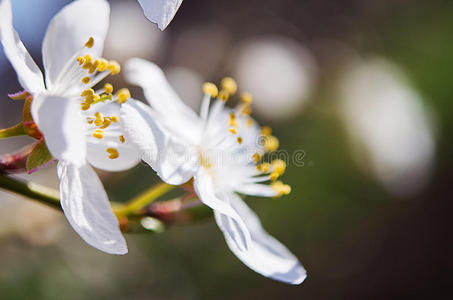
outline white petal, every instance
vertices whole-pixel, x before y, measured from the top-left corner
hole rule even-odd
[[[62,97],[39,94],[33,99],[31,110],[33,118],[39,129],[44,135],[45,140],[50,152],[55,158],[69,162],[80,166],[85,162],[86,152],[86,140],[85,135],[86,125],[82,116],[80,106],[75,100]]]
[[[235,209],[230,204],[228,200],[223,197],[223,194],[218,194],[215,189],[213,184],[213,180],[210,173],[201,167],[194,178],[194,184],[195,190],[201,202],[202,202],[214,210],[217,223],[220,229],[231,238],[232,243],[234,243],[236,248],[242,251],[246,251],[250,245],[251,239],[249,231],[244,221]]]
[[[138,0],[144,11],[145,16],[151,21],[158,24],[159,29],[164,30],[168,25],[174,17],[182,2],[182,0]]]
[[[112,254],[123,254],[127,253],[127,246],[119,228],[119,225],[110,205],[107,195],[96,173],[87,164],[79,167],[59,161],[58,166],[58,175],[60,179],[60,189],[61,205],[66,217],[73,228],[88,244],[102,251]]]
[[[136,149],[129,143],[127,141],[123,144],[119,142],[113,142],[98,140],[93,138],[93,139],[88,141],[87,146],[87,160],[90,164],[96,168],[107,171],[122,171],[127,170],[133,167],[139,163],[140,159],[139,155]],[[107,148],[116,148],[119,154],[118,158],[112,159],[109,158],[109,153],[105,152]]]
[[[143,59],[137,58],[132,58],[125,63],[125,76],[130,83],[142,87],[147,100],[153,109],[164,116],[171,116],[172,125],[172,129],[181,132],[186,135],[197,135],[199,130],[201,121],[197,114],[190,108],[182,102],[178,96],[169,84],[162,70],[156,65]]]
[[[90,134],[87,139],[87,159],[90,164],[96,168],[108,171],[121,171],[129,169],[139,163],[140,159],[138,151],[133,144],[132,144],[126,139],[123,144],[120,140],[120,136],[124,136],[119,122],[117,123],[112,122],[108,128],[104,130],[104,139],[97,139]],[[120,103],[107,101],[105,102],[101,102],[91,106],[91,108],[83,113],[87,117],[92,117],[97,112],[98,112],[105,116],[120,116]],[[110,159],[109,155],[106,151],[107,148],[113,148],[118,149],[119,157],[114,159]],[[96,128],[94,124],[90,126],[90,133]],[[129,99],[128,103],[135,100]]]
[[[109,24],[109,18],[110,10],[108,2],[104,0],[77,0],[64,7],[51,21],[47,30],[43,43],[42,51],[44,67],[46,75],[46,82],[48,89],[54,84],[60,72],[75,53],[84,47],[84,45],[90,37],[94,37],[94,46],[90,49],[86,48],[86,53],[90,53],[95,58],[99,57],[102,53],[105,38]]]
[[[243,251],[237,247],[237,243],[233,237],[224,231],[225,238],[228,245],[232,252],[245,264],[253,270],[267,277],[287,283],[292,284],[299,284],[303,282],[306,277],[306,271],[295,256],[283,245],[278,241],[267,233],[262,227],[258,218],[252,210],[234,193],[231,193],[226,195],[231,205],[244,221],[251,235],[251,242],[247,251]]]
[[[162,180],[170,184],[177,185],[187,182],[194,174],[198,162],[198,158],[195,151],[192,146],[187,145],[164,132],[153,118],[153,112],[151,108],[139,102],[128,101],[128,103],[122,105],[120,121],[125,135],[126,140],[136,146],[142,159],[155,170]]]
[[[16,72],[20,83],[23,88],[31,93],[42,92],[44,89],[44,84],[42,74],[38,67],[22,43],[17,33],[13,28],[12,19],[11,3],[10,0],[0,0],[0,38],[6,55]]]

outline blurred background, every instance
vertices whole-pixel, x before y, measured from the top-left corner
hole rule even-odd
[[[308,271],[308,278],[301,286],[290,286],[264,278],[245,267],[228,249],[211,216],[194,224],[173,227],[162,233],[128,233],[129,254],[121,257],[109,256],[89,247],[79,239],[59,212],[19,197],[0,191],[0,294],[2,299],[214,299],[430,299],[451,299],[453,265],[451,255],[451,208],[453,168],[452,150],[453,138],[449,131],[453,124],[453,1],[379,0],[218,0],[185,0],[171,25],[163,33],[144,18],[136,0],[110,1],[112,7],[110,32],[105,47],[105,56],[122,62],[133,56],[147,58],[160,65],[181,97],[197,109],[201,99],[201,84],[205,81],[217,82],[228,75],[237,79],[240,90],[254,93],[254,116],[260,123],[272,126],[281,146],[293,158],[283,179],[292,186],[293,193],[280,199],[246,199],[260,217],[265,228],[296,254]],[[36,62],[41,65],[41,42],[50,18],[70,1],[48,0],[13,0],[14,25]],[[158,181],[152,170],[140,165],[130,171],[116,174],[101,174],[111,200],[124,201]],[[21,90],[14,72],[2,52],[0,58],[0,128],[20,122],[22,103],[8,99],[6,94]],[[19,177],[57,188],[55,164],[37,173]],[[30,138],[0,140],[0,153],[7,153],[31,142]],[[116,86],[126,85],[119,75],[111,79]],[[136,97],[142,97],[140,89],[130,87]]]

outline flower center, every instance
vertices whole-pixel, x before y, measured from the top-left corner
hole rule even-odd
[[[113,85],[109,83],[104,84],[103,89],[93,90],[94,86],[109,75],[114,75],[119,73],[121,69],[120,65],[115,61],[108,61],[103,58],[94,59],[88,54],[83,56],[79,55],[74,60],[77,70],[76,72],[77,76],[73,75],[74,79],[82,82],[87,88],[80,93],[81,109],[85,112],[86,120],[89,125],[89,129],[90,135],[98,140],[103,140],[107,139],[108,141],[122,144],[126,141],[119,128],[119,117],[114,114],[104,114],[100,112],[98,106],[103,107],[100,104],[108,102],[117,103],[125,103],[131,96],[129,90],[125,88],[119,89],[115,94]],[[109,159],[116,159],[120,156],[118,149],[109,145],[105,150]],[[91,38],[86,42],[85,47],[90,48],[94,45],[94,39]]]
[[[236,159],[235,157],[215,157],[214,161],[200,151],[200,162],[201,166],[207,169],[211,169],[213,164],[217,164],[218,159],[224,160],[228,159],[236,170],[229,170],[233,173],[236,173],[237,169],[243,169],[245,176],[251,177],[247,181],[256,182],[270,180],[272,188],[276,191],[278,196],[289,194],[291,190],[290,186],[276,180],[286,171],[286,163],[280,159],[276,159],[270,162],[263,162],[266,157],[271,157],[272,155],[266,156],[266,153],[271,153],[277,150],[279,146],[279,140],[273,135],[270,127],[265,126],[261,128],[261,133],[257,135],[254,120],[250,117],[253,98],[250,93],[241,93],[239,103],[229,112],[229,116],[225,121],[225,104],[237,91],[237,85],[234,79],[227,77],[221,81],[220,92],[215,84],[208,82],[203,85],[203,89],[204,95],[200,112],[200,116],[204,123],[204,129],[203,133],[202,144],[207,144],[206,148],[216,156],[226,153],[233,156],[242,153],[249,153],[250,150],[254,149],[255,153],[250,157]],[[217,98],[216,102],[210,110],[209,106],[212,98]],[[250,165],[254,166],[255,171],[250,172]],[[212,127],[220,129],[209,132]],[[220,170],[225,169],[225,166],[221,163]],[[214,124],[217,122],[227,122],[224,124]]]

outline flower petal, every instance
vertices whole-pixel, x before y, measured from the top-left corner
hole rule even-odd
[[[245,264],[253,270],[267,277],[287,283],[292,284],[299,284],[303,282],[306,277],[306,271],[295,256],[283,245],[278,241],[267,233],[262,227],[258,218],[252,210],[234,193],[226,193],[225,196],[231,205],[244,221],[251,235],[251,242],[247,251],[243,251],[237,247],[235,239],[228,232],[224,231],[225,238],[228,245],[232,252]]]
[[[109,24],[109,18],[110,10],[108,2],[104,0],[77,0],[64,7],[51,21],[48,28],[43,42],[42,51],[44,67],[46,75],[46,80],[47,88],[50,89],[57,79],[60,72],[68,62],[78,51],[82,49],[90,37],[94,37],[94,44],[91,49],[85,48],[87,53],[91,54],[95,59],[102,54],[105,36],[106,36]]]
[[[168,25],[174,17],[182,2],[182,0],[138,0],[144,11],[145,16],[151,21],[158,24],[159,29],[164,30]]]
[[[198,158],[195,150],[190,146],[185,144],[162,130],[160,126],[153,117],[153,110],[144,104],[137,101],[130,101],[122,105],[120,121],[125,135],[126,140],[136,146],[142,159],[155,170],[162,180],[170,184],[177,185],[187,182],[193,176],[197,166]]]
[[[118,221],[113,213],[106,193],[96,173],[86,164],[79,167],[59,161],[58,166],[58,175],[60,179],[60,189],[61,205],[66,217],[73,228],[88,244],[102,251],[112,254],[123,254],[127,253],[127,246],[119,228]]]
[[[33,100],[31,110],[33,118],[39,129],[43,134],[48,148],[51,154],[57,159],[72,163],[80,166],[85,162],[86,152],[86,139],[85,135],[86,125],[81,114],[80,105],[74,100],[63,97],[38,94]]]
[[[10,0],[0,0],[0,38],[6,55],[16,72],[20,83],[24,89],[32,93],[42,92],[45,88],[42,73],[30,55],[21,41],[16,31],[14,30],[12,22],[12,13]]]
[[[223,196],[217,194],[213,184],[213,181],[210,175],[202,166],[194,178],[194,188],[201,202],[202,202],[214,210],[217,223],[220,229],[231,238],[231,242],[235,244],[235,247],[241,251],[246,251],[250,245],[251,239],[249,231],[244,221],[238,213]]]
[[[126,141],[123,145],[121,142],[99,141],[93,139],[88,141],[87,146],[87,161],[93,166],[98,169],[115,172],[120,171],[128,170],[136,165],[140,162],[140,158],[136,148]],[[106,151],[107,148],[113,148],[117,150],[119,155],[116,159],[110,159],[109,155]]]
[[[158,113],[164,116],[171,116],[172,124],[165,124],[171,127],[173,131],[179,132],[183,135],[193,135],[197,137],[200,133],[201,121],[197,114],[190,108],[182,102],[176,93],[169,84],[162,70],[156,65],[143,59],[137,58],[132,58],[125,63],[125,76],[130,83],[142,87],[147,100],[153,109]]]
[[[129,169],[139,163],[140,159],[137,149],[126,139],[124,139],[124,134],[120,125],[120,122],[111,122],[109,126],[103,131],[104,138],[100,139],[96,138],[92,135],[93,131],[99,128],[94,124],[88,125],[90,134],[87,138],[87,159],[90,164],[96,168],[108,171],[121,171]],[[81,113],[86,117],[91,117],[98,112],[105,116],[111,117],[115,116],[116,117],[120,116],[120,110],[121,104],[115,102],[107,101],[105,102],[101,102],[91,106],[91,108]],[[117,150],[119,155],[117,158],[111,159],[109,158],[110,154],[106,150],[109,148],[113,148]],[[127,101],[136,101],[131,99],[130,99]]]

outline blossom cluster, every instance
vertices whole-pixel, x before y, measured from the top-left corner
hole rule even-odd
[[[244,264],[262,275],[291,284],[300,284],[307,275],[296,257],[284,246],[265,231],[257,217],[239,195],[278,197],[289,193],[292,188],[278,180],[287,167],[282,160],[264,161],[265,154],[277,150],[279,143],[269,127],[260,127],[251,116],[252,94],[240,93],[238,105],[230,108],[225,103],[238,92],[237,83],[231,78],[225,77],[218,86],[212,83],[205,83],[202,88],[204,94],[199,115],[183,103],[168,83],[163,72],[157,65],[139,58],[132,58],[126,62],[124,70],[126,81],[143,89],[147,104],[131,97],[130,91],[124,88],[115,90],[111,83],[99,84],[108,77],[120,73],[122,67],[116,62],[102,57],[103,47],[109,24],[109,3],[104,0],[77,0],[64,7],[51,21],[43,41],[42,49],[44,72],[40,70],[24,46],[13,26],[10,0],[0,0],[0,38],[6,55],[17,74],[18,79],[24,90],[9,96],[15,100],[24,100],[23,126],[26,133],[37,140],[30,154],[41,158],[27,161],[27,171],[34,172],[56,159],[60,188],[60,203],[66,217],[75,231],[91,246],[110,254],[127,254],[127,245],[102,183],[92,167],[108,171],[120,171],[130,169],[142,160],[153,169],[165,183],[178,186],[189,184],[201,202],[213,210],[216,222],[223,234],[229,248]],[[139,0],[148,18],[157,23],[162,30],[167,26],[183,0]]]

